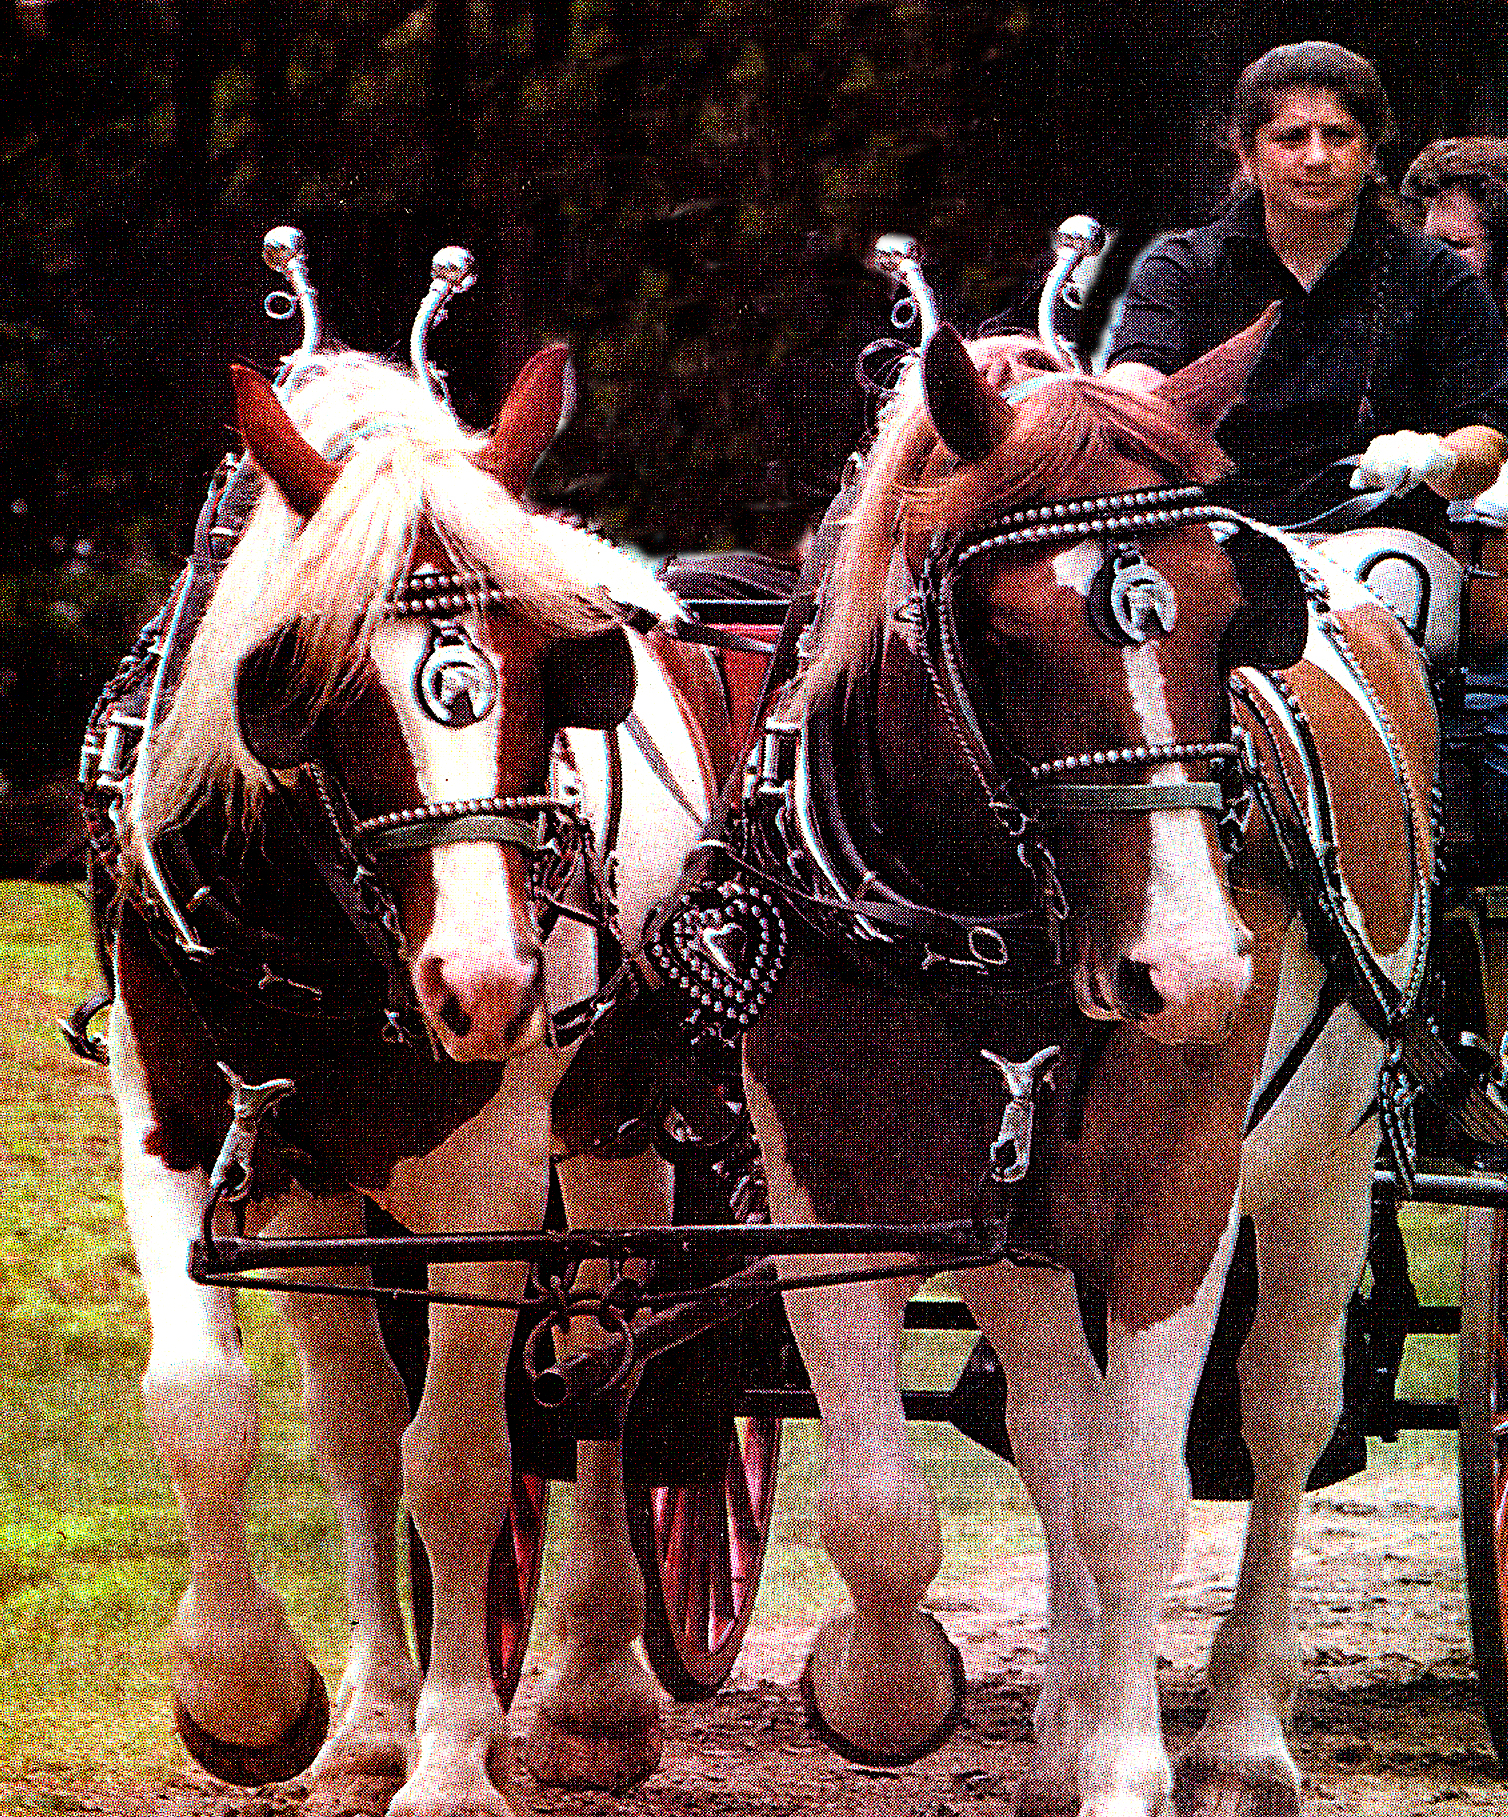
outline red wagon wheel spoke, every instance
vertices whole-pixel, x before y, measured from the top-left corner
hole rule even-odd
[[[723,1494],[714,1490],[706,1495],[706,1510],[710,1551],[708,1581],[710,1607],[707,1640],[710,1651],[716,1651],[736,1617],[737,1612],[729,1529],[729,1518]]]
[[[630,1533],[645,1577],[647,1601],[644,1647],[660,1680],[675,1697],[691,1700],[711,1696],[729,1673],[753,1611],[772,1513],[780,1421],[756,1418],[734,1422],[722,1480],[645,1490],[630,1486],[628,1497]]]

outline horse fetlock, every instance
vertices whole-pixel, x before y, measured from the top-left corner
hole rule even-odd
[[[524,1762],[537,1781],[547,1784],[621,1792],[642,1781],[658,1766],[664,1744],[660,1700],[654,1680],[634,1655],[625,1651],[608,1667],[584,1668],[582,1660],[565,1657],[546,1674],[538,1709],[522,1748]]]
[[[893,1609],[882,1619],[862,1620],[851,1610],[830,1618],[819,1632],[802,1677],[802,1691],[814,1728],[838,1753],[862,1763],[899,1766],[918,1759],[941,1744],[954,1727],[963,1701],[964,1679],[960,1656],[934,1617],[912,1610],[908,1616]]]
[[[259,1443],[259,1421],[254,1380],[243,1359],[219,1358],[183,1358],[167,1365],[151,1362],[142,1380],[144,1414],[154,1447],[167,1467],[180,1497],[188,1503],[238,1499],[255,1461]]]
[[[223,1741],[249,1747],[268,1746],[286,1735],[304,1713],[310,1697],[310,1663],[296,1635],[288,1625],[281,1602],[251,1578],[236,1607],[207,1606],[191,1583],[180,1602],[166,1645],[174,1696],[200,1728]]]
[[[1175,1762],[1173,1800],[1178,1817],[1215,1817],[1215,1813],[1238,1812],[1241,1817],[1298,1817],[1302,1782],[1279,1725],[1273,1718],[1236,1725],[1207,1725]]]
[[[1112,1725],[1101,1727],[1082,1742],[1076,1763],[1082,1817],[1152,1817],[1167,1810],[1173,1787],[1172,1767],[1158,1731],[1130,1729]]]
[[[333,1726],[309,1771],[310,1784],[321,1785],[366,1779],[401,1781],[406,1771],[421,1677],[405,1653],[402,1659],[372,1659],[363,1648],[360,1658],[354,1649],[337,1693]]]
[[[1218,1726],[1236,1733],[1251,1722],[1269,1719],[1277,1725],[1292,1704],[1301,1676],[1300,1649],[1291,1619],[1275,1618],[1265,1625],[1241,1620],[1233,1613],[1222,1621],[1212,1642],[1207,1673],[1210,1690],[1210,1712],[1205,1731]]]
[[[505,1719],[501,1726],[471,1723],[443,1727],[421,1727],[410,1747],[410,1774],[388,1808],[387,1817],[519,1817],[504,1794],[512,1774],[511,1743]]]
[[[594,1659],[582,1649],[568,1648],[546,1674],[541,1690],[540,1707],[553,1721],[582,1733],[604,1732],[613,1733],[648,1727],[659,1719],[660,1702],[655,1680],[632,1651],[624,1644],[608,1662]]]
[[[914,1609],[942,1566],[940,1522],[930,1485],[908,1464],[886,1472],[858,1473],[837,1466],[830,1450],[824,1462],[824,1478],[819,1500],[820,1533],[824,1546],[858,1606],[876,1602],[901,1604],[907,1610]]]

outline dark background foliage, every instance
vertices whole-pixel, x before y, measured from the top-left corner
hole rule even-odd
[[[349,344],[402,355],[435,248],[458,241],[476,254],[481,277],[433,341],[463,417],[483,424],[525,356],[550,336],[573,344],[582,404],[535,489],[651,550],[728,544],[785,550],[826,498],[862,424],[852,363],[887,323],[889,294],[862,262],[876,234],[901,227],[921,236],[947,313],[967,328],[1021,300],[1046,265],[1055,222],[1084,209],[1121,231],[1097,305],[1102,317],[1131,258],[1153,234],[1209,213],[1226,188],[1222,111],[1234,73],[1272,42],[1330,35],[1377,59],[1401,120],[1391,175],[1431,136],[1508,129],[1508,52],[1498,0],[1300,4],[1295,0],[1094,0],[888,0],[537,0],[0,0],[0,389],[0,693],[59,703],[55,711],[0,712],[0,770],[15,780],[38,769],[37,740],[75,741],[69,674],[119,634],[117,591],[105,616],[80,574],[138,574],[143,607],[185,545],[207,476],[229,442],[229,360],[273,368],[291,336],[262,316],[261,234],[283,220],[304,228],[328,327]]]

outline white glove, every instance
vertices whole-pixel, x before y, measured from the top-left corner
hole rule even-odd
[[[1459,458],[1438,434],[1402,430],[1376,436],[1361,456],[1351,478],[1351,490],[1380,486],[1395,494],[1405,492],[1421,483],[1437,484],[1448,480],[1459,464]]]

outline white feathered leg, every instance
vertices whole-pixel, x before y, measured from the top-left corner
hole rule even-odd
[[[123,1195],[127,1220],[150,1310],[153,1344],[141,1387],[148,1430],[175,1486],[189,1551],[191,1579],[173,1620],[168,1647],[176,1717],[186,1747],[210,1772],[242,1784],[293,1778],[309,1764],[324,1736],[328,1713],[322,1682],[287,1621],[281,1601],[254,1576],[246,1552],[242,1495],[258,1450],[259,1426],[255,1386],[241,1349],[231,1293],[192,1284],[186,1273],[187,1246],[199,1234],[209,1186],[202,1170],[175,1171],[147,1149],[156,1121],[128,1013],[117,999],[110,1022],[111,1081],[120,1121]]]
[[[787,1315],[821,1410],[823,1443],[819,1506],[822,1540],[851,1595],[853,1607],[828,1619],[818,1635],[806,1672],[806,1687],[826,1734],[841,1751],[861,1760],[894,1763],[917,1759],[945,1738],[962,1700],[962,1670],[958,1655],[937,1622],[918,1607],[942,1563],[941,1536],[934,1495],[912,1457],[900,1395],[899,1376],[904,1308],[917,1283],[904,1279],[788,1292]],[[750,1081],[749,1102],[764,1156],[773,1222],[812,1222],[812,1206],[787,1164],[780,1123],[766,1094]]]
[[[1042,1521],[1047,1560],[1047,1648],[1042,1689],[1034,1711],[1035,1750],[1015,1797],[1019,1815],[1078,1809],[1077,1754],[1097,1699],[1099,1643],[1098,1591],[1073,1538],[1073,1489],[1083,1470],[1090,1414],[1102,1391],[1103,1381],[1086,1342],[1072,1277],[1063,1271],[1004,1265],[985,1274],[957,1276],[957,1288],[999,1358],[1009,1389],[1005,1413],[1014,1461]]]
[[[578,1442],[569,1543],[551,1603],[550,1622],[555,1648],[523,1755],[532,1773],[543,1782],[621,1791],[643,1779],[658,1765],[663,1742],[658,1688],[633,1648],[643,1631],[646,1595],[626,1523],[621,1446],[616,1440]],[[608,1228],[626,1223],[663,1224],[670,1218],[670,1171],[653,1153],[625,1161],[571,1161],[560,1164],[561,1193],[572,1228]],[[585,1348],[602,1335],[577,1320],[570,1348]]]
[[[336,1698],[331,1732],[308,1774],[312,1785],[336,1789],[346,1781],[373,1778],[400,1782],[404,1776],[421,1678],[409,1653],[396,1584],[396,1519],[402,1484],[401,1437],[409,1416],[407,1394],[382,1341],[374,1304],[364,1299],[297,1293],[277,1296],[301,1360],[305,1409],[316,1467],[342,1522],[351,1628],[348,1656]],[[278,1217],[270,1234],[357,1235],[363,1228],[359,1201],[353,1194],[312,1204],[296,1203]],[[307,1271],[301,1278],[356,1286],[369,1283],[366,1271]]]

